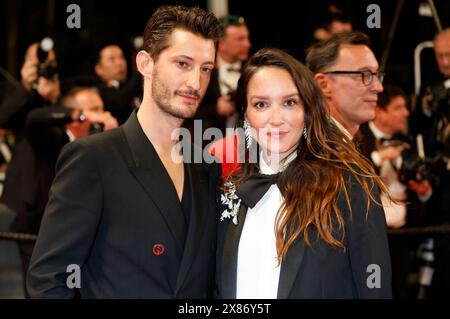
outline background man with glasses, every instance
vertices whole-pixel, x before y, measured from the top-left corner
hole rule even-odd
[[[364,33],[357,32],[341,33],[336,35],[327,40],[314,44],[309,50],[305,61],[315,75],[316,80],[325,96],[332,118],[339,127],[352,139],[358,131],[360,125],[374,119],[378,96],[383,90],[382,81],[385,73],[380,72],[377,60],[369,45],[369,39]]]

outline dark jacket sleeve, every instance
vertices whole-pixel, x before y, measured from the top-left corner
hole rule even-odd
[[[105,110],[110,112],[119,122],[119,124],[123,124],[127,120],[133,109],[132,106],[132,102],[135,97],[140,95],[142,83],[141,77],[140,73],[136,72],[122,85],[119,89],[107,87],[103,85],[98,87],[101,96],[105,106]]]
[[[32,147],[38,154],[52,151],[56,149],[59,151],[68,140],[67,134],[64,132],[65,124],[72,122],[71,113],[70,109],[63,107],[52,107],[50,108],[40,108],[32,111],[28,114],[25,129],[27,137]]]
[[[99,174],[98,163],[95,157],[94,148],[83,145],[83,141],[76,141],[65,146],[57,164],[57,174],[50,192],[50,198],[43,217],[37,242],[31,260],[27,280],[27,287],[32,298],[73,298],[76,294],[75,290],[67,287],[66,281],[68,276],[67,267],[74,264],[82,268],[89,254],[101,216],[102,206],[102,186]]]
[[[367,211],[367,197],[362,187],[358,184],[356,180],[351,179],[349,189],[352,213],[352,217],[347,222],[346,231],[350,261],[357,295],[357,298],[392,298],[391,277],[391,266],[389,249],[387,237],[387,229],[384,211],[382,207],[372,201]],[[376,201],[381,202],[378,189],[375,185],[372,190],[372,194]]]
[[[28,112],[37,106],[45,104],[45,101],[34,90],[28,91],[22,87],[17,89],[10,94],[6,96],[6,97],[0,106],[0,127],[13,130],[14,131],[22,129],[23,130]]]

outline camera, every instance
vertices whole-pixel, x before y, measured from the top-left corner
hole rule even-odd
[[[399,181],[403,184],[408,184],[408,181],[413,180],[420,182],[426,180],[430,182],[434,181],[436,178],[432,171],[432,167],[433,163],[427,159],[421,159],[415,150],[410,148],[406,149],[402,152],[402,165],[400,169],[399,176]]]
[[[40,42],[37,51],[37,55],[39,62],[37,66],[38,74],[39,77],[43,77],[50,80],[54,80],[57,74],[57,70],[56,63],[46,63],[50,51],[54,49],[54,44],[52,38],[46,37]]]
[[[47,79],[52,80],[56,78],[57,73],[57,69],[55,65],[45,63],[41,63],[37,65],[38,71],[38,77],[42,77],[41,76]]]
[[[92,134],[100,133],[104,131],[104,125],[100,123],[91,123],[89,127],[89,135],[94,135]]]

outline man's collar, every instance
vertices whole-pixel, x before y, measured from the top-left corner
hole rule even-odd
[[[226,69],[231,68],[235,69],[240,70],[242,63],[241,61],[238,61],[234,63],[229,63],[224,60],[218,54],[217,59],[217,64],[218,64],[220,68],[224,68]]]
[[[351,140],[355,137],[339,122],[332,116],[330,116],[332,120],[339,129]]]
[[[374,134],[375,138],[379,139],[384,138],[384,139],[388,139],[392,138],[392,135],[387,134],[383,132],[377,127],[373,121],[370,121],[368,124],[369,127],[373,134]]]

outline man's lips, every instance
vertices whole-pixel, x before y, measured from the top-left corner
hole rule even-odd
[[[192,101],[196,101],[200,99],[199,98],[197,95],[192,95],[183,93],[179,93],[178,95],[183,98],[188,99]]]

